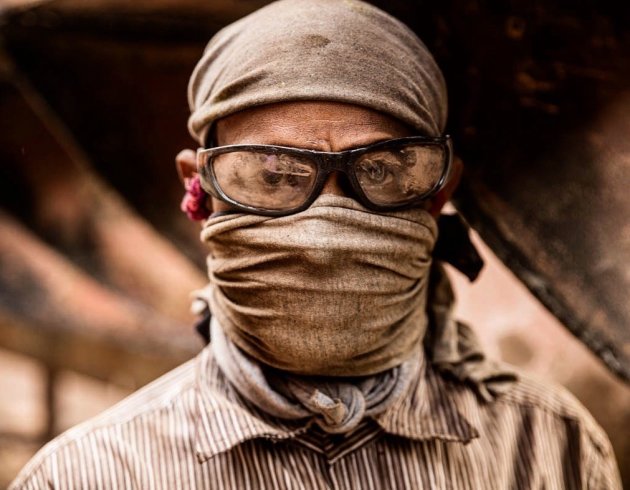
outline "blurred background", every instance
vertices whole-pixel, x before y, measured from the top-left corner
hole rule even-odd
[[[186,82],[208,39],[224,25],[268,2],[260,0],[47,0],[0,0],[0,488],[4,488],[39,447],[56,434],[94,415],[196,353],[203,347],[189,312],[190,291],[205,284],[204,249],[198,240],[199,228],[178,210],[183,192],[175,174],[174,156],[180,149],[197,147],[187,132]],[[467,170],[454,204],[475,228],[474,239],[487,265],[474,285],[451,269],[459,300],[458,316],[475,326],[489,353],[569,388],[590,410],[612,439],[625,484],[630,487],[630,303],[630,192],[630,18],[628,7],[610,2],[538,2],[463,0],[448,2],[373,2],[411,25],[434,53],[448,80],[451,104],[449,130]]]

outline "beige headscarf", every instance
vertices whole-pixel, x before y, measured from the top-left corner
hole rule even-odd
[[[188,98],[191,111],[188,130],[203,146],[208,128],[218,119],[245,109],[272,103],[304,100],[345,102],[367,107],[394,117],[417,129],[420,134],[437,136],[444,130],[447,114],[447,97],[444,79],[432,56],[416,35],[401,22],[375,7],[357,0],[283,0],[273,3],[224,28],[211,39],[189,82]]]

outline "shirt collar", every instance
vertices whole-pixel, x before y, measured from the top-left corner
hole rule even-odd
[[[461,382],[447,380],[429,363],[424,363],[419,376],[412,384],[408,392],[375,419],[387,433],[419,441],[437,439],[453,442],[467,443],[479,436],[480,419],[479,402],[472,391]]]
[[[310,422],[280,420],[266,414],[239,395],[222,374],[213,358],[210,346],[206,346],[197,358],[195,401],[195,445],[198,461],[203,462],[248,440],[262,438],[276,441],[290,439],[308,430]],[[416,440],[439,439],[454,442],[467,443],[480,435],[475,425],[479,426],[479,413],[478,402],[472,392],[460,383],[446,380],[428,364],[405,393],[383,413],[374,418],[386,433]]]
[[[203,462],[216,455],[229,450],[235,446],[252,439],[263,438],[277,441],[291,438],[298,434],[307,430],[308,426],[289,421],[285,421],[269,416],[240,396],[223,375],[214,359],[210,344],[202,350],[197,359],[195,387],[195,404],[196,416],[194,420],[195,438],[195,448],[198,461]]]

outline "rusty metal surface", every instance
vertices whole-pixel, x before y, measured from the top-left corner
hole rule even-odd
[[[0,346],[35,357],[54,369],[70,369],[130,387],[139,387],[194,355],[203,346],[190,327],[192,316],[188,314],[189,291],[205,283],[203,274],[126,205],[119,195],[97,176],[67,130],[41,98],[13,68],[8,60],[0,58],[0,119],[5,127],[0,132],[0,193],[4,210],[0,210]]]
[[[458,152],[468,166],[458,205],[500,257],[537,297],[621,378],[630,379],[630,213],[630,14],[629,5],[610,2],[582,2],[569,6],[560,2],[511,3],[510,8],[494,8],[478,2],[462,2],[459,6],[468,6],[466,18],[451,16],[446,56],[458,105],[453,108],[452,129],[458,142]]]
[[[8,208],[42,238],[79,266],[108,286],[152,307],[161,314],[183,322],[192,320],[186,313],[190,290],[200,286],[205,282],[204,275],[169,243],[149,226],[125,204],[124,200],[94,172],[85,156],[68,131],[29,84],[7,67],[0,81],[0,119],[9,123],[9,130],[0,133],[0,157],[2,161],[0,189],[4,205]]]
[[[194,355],[202,345],[191,330],[157,313],[149,307],[105,287],[38,239],[29,231],[5,213],[0,212],[0,345],[37,358],[52,368],[72,369],[98,378],[134,387],[142,385]]]
[[[456,140],[456,151],[467,166],[457,205],[495,251],[552,312],[620,377],[630,380],[630,273],[629,202],[630,166],[630,17],[627,5],[609,1],[561,2],[489,2],[463,0],[445,3],[374,2],[407,22],[426,41],[446,74],[451,100],[449,130]],[[179,10],[176,2],[163,1],[157,11],[143,11],[144,1],[130,14],[123,16],[120,2],[99,2],[100,8],[78,8],[79,2],[57,1],[8,18],[2,30],[6,47],[13,60],[68,127],[93,162],[96,170],[160,231],[176,242],[186,255],[201,264],[202,250],[197,247],[192,228],[184,229],[175,214],[180,193],[172,174],[172,157],[180,149],[193,144],[185,131],[185,83],[207,39],[224,22],[256,6],[252,3],[232,11],[228,1],[222,15],[202,7],[191,16],[193,0]]]

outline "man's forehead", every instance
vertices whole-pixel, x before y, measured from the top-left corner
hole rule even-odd
[[[332,150],[331,145],[335,147],[333,151],[340,151],[344,149],[368,145],[377,141],[412,135],[415,130],[386,114],[369,108],[343,103],[316,101],[302,101],[268,105],[239,112],[221,119],[217,122],[214,134],[218,144],[271,144],[287,146],[299,146],[313,149]]]

